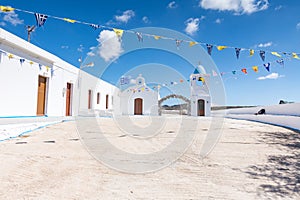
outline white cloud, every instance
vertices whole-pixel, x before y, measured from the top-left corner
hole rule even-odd
[[[68,49],[70,47],[68,46],[64,45],[60,47],[63,49]]]
[[[146,22],[146,24],[150,23],[150,21],[148,17],[146,16],[145,15],[142,19],[145,24]]]
[[[222,23],[223,19],[217,18],[219,19],[216,19],[215,23],[220,24]]]
[[[133,17],[135,16],[135,14],[133,10],[127,10],[125,11],[124,11],[122,15],[119,16],[115,16],[116,21],[126,23]]]
[[[205,18],[203,15],[201,18],[190,18],[185,21],[185,25],[186,25],[185,31],[187,34],[192,36],[193,35],[199,30],[199,24],[201,20]]]
[[[284,6],[280,5],[276,7],[275,6],[275,11],[281,10],[283,7]]]
[[[90,47],[90,52],[87,53],[87,56],[91,56],[91,57],[96,55],[94,52],[94,50],[97,48],[95,47]]]
[[[6,23],[4,22],[0,22],[0,26],[6,26]]]
[[[297,22],[296,29],[300,30],[300,21],[298,24]]]
[[[280,75],[277,73],[272,73],[266,76],[258,77],[257,80],[261,80],[272,79],[276,79],[284,77],[284,75]]]
[[[167,8],[174,9],[178,7],[178,6],[175,1],[173,1],[169,3],[167,7]]]
[[[268,8],[269,4],[268,0],[200,0],[199,5],[201,7],[205,9],[209,9],[223,11],[232,11],[236,13],[237,14],[249,14],[260,11],[265,10]]]
[[[97,40],[99,43],[99,47],[98,52],[101,57],[107,62],[112,60],[118,58],[123,51],[121,44],[121,43],[116,35],[114,31],[104,30],[100,32],[99,37]]]
[[[22,24],[23,24],[24,21],[18,18],[18,14],[17,14],[13,11],[11,12],[5,13],[3,19],[5,21],[10,23],[14,26],[16,26]]]
[[[272,42],[269,42],[265,43],[261,43],[255,46],[262,48],[264,48],[272,46],[274,44]]]

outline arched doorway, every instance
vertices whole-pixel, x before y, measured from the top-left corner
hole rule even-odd
[[[205,116],[205,101],[203,99],[199,99],[198,102],[198,116]]]
[[[143,99],[139,98],[136,98],[134,101],[134,115],[142,115],[143,113]]]

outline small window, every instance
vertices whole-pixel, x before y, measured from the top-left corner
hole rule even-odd
[[[108,109],[109,105],[109,95],[106,95],[106,109]]]
[[[100,93],[97,93],[97,104],[100,104]]]
[[[91,109],[92,107],[92,90],[88,90],[88,109]]]

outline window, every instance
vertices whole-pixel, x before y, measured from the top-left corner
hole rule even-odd
[[[107,93],[106,98],[106,108],[107,110],[109,106],[108,102],[109,104],[108,100],[109,102],[109,95]]]
[[[92,90],[88,90],[88,109],[91,109],[92,105]]]
[[[97,93],[97,104],[100,104],[100,93]]]

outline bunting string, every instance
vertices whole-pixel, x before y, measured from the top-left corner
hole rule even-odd
[[[94,24],[96,23],[90,23],[78,20],[71,18],[59,17],[51,15],[38,13],[9,6],[4,6],[0,5],[0,10],[3,12],[9,12],[16,11],[31,14],[35,16],[37,21],[37,25],[40,27],[44,25],[45,21],[49,18],[53,18],[54,19],[63,21],[74,24],[75,23],[91,26],[94,29],[101,29],[99,28],[113,30],[120,40],[124,32],[131,33],[138,35],[138,41],[143,41],[143,36],[151,37],[157,40],[162,39],[175,41],[177,48],[179,47],[180,43],[184,42],[189,44],[190,47],[197,45],[207,46],[207,54],[212,55],[213,46],[215,47],[220,51],[227,49],[235,49],[237,59],[238,59],[241,51],[249,51],[249,56],[253,56],[255,52],[259,52],[259,54],[262,60],[265,61],[265,53],[269,53],[275,56],[280,57],[283,55],[288,55],[295,59],[300,60],[300,53],[292,52],[278,51],[256,50],[252,48],[244,48],[238,47],[240,48],[224,45],[209,44],[207,43],[187,40],[162,36],[139,32],[139,33],[129,30],[125,30],[117,28],[104,25]]]

